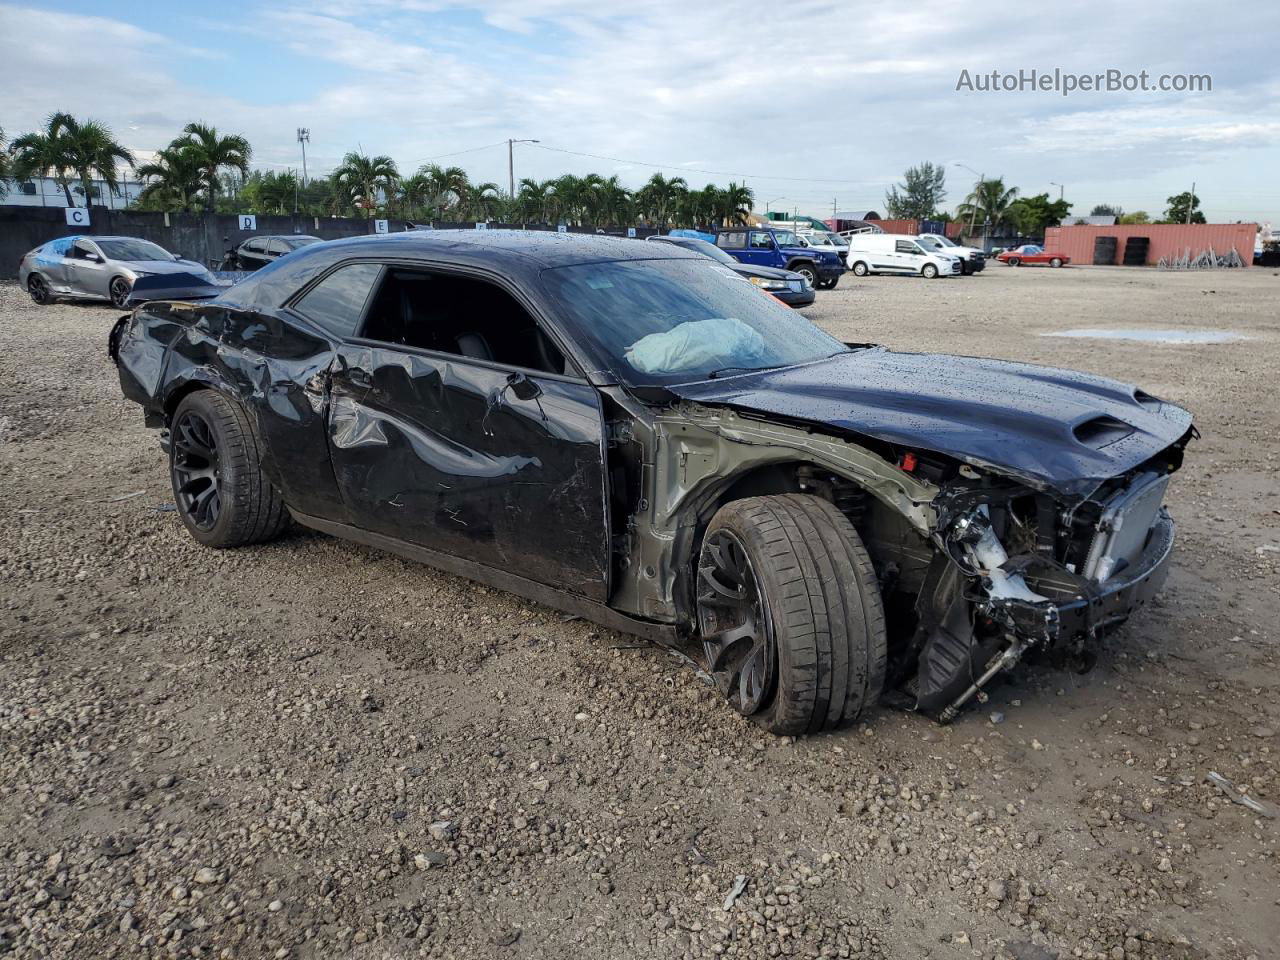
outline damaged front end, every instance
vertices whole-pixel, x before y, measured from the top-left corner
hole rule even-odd
[[[939,552],[916,599],[912,628],[897,652],[899,692],[913,707],[948,723],[970,699],[985,699],[982,690],[998,673],[1033,655],[1082,670],[1093,665],[1094,641],[1121,623],[1156,594],[1168,575],[1175,525],[1162,504],[1171,473],[1181,464],[1182,450],[1195,433],[1192,427],[1183,438],[1148,462],[1099,486],[1087,497],[1066,497],[1051,490],[1034,490],[1013,481],[964,467],[951,482],[942,484],[934,505],[938,522],[931,539]]]

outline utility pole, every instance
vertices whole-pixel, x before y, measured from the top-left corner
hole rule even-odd
[[[1060,190],[1060,198],[1059,196],[1060,203],[1064,198],[1064,185],[1058,182],[1050,181],[1050,184],[1059,186]]]
[[[1185,218],[1185,223],[1189,225],[1192,209],[1195,202],[1195,193],[1196,185],[1193,180]]]
[[[307,181],[306,146],[310,139],[309,128],[297,128],[297,140],[301,146],[302,152],[303,178],[303,186],[305,186]]]
[[[513,200],[515,196],[514,181],[513,148],[514,143],[541,143],[536,139],[518,139],[508,138],[509,182],[509,195]]]

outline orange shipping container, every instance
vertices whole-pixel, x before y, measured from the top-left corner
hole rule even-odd
[[[1094,260],[1094,244],[1097,237],[1116,237],[1116,264],[1122,264],[1126,242],[1129,237],[1149,237],[1146,263],[1153,266],[1162,258],[1180,258],[1189,251],[1192,259],[1211,248],[1219,256],[1229,254],[1233,247],[1246,265],[1252,265],[1257,224],[1137,224],[1109,226],[1064,226],[1047,228],[1044,247],[1047,251],[1064,253],[1076,264],[1092,264]]]

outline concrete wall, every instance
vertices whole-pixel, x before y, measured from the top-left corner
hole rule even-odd
[[[0,279],[15,279],[20,258],[30,250],[56,237],[72,235],[116,235],[138,237],[153,241],[171,252],[207,265],[214,259],[220,261],[227,247],[256,234],[284,234],[301,233],[332,239],[373,233],[372,222],[361,219],[342,219],[281,216],[258,216],[256,231],[240,231],[236,215],[170,214],[92,208],[90,228],[66,225],[64,207],[46,208],[0,205]],[[404,230],[404,223],[393,223],[392,229]]]
[[[1246,265],[1252,265],[1257,224],[1150,224],[1144,225],[1086,226],[1062,226],[1047,228],[1044,245],[1047,250],[1064,253],[1076,264],[1093,264],[1094,240],[1099,237],[1117,237],[1116,263],[1121,264],[1127,239],[1131,237],[1148,237],[1150,241],[1147,258],[1147,265],[1154,265],[1163,257],[1180,258],[1189,248],[1192,259],[1211,248],[1219,255],[1228,254],[1233,247]]]

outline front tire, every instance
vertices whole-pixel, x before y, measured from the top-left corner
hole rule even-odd
[[[803,262],[787,268],[802,275],[810,286],[817,289],[819,284],[816,268],[811,264]]]
[[[198,390],[181,400],[172,418],[170,433],[170,461],[171,479],[177,512],[195,540],[212,548],[228,548],[267,541],[279,535],[289,524],[289,517],[281,496],[261,470],[261,455],[256,434],[242,406],[212,390]]]
[[[865,262],[857,261],[852,268],[854,275],[858,277],[864,277],[868,275],[869,271],[869,267]]]
[[[49,288],[42,277],[36,274],[32,274],[28,279],[27,286],[29,295],[34,303],[42,306],[48,304],[52,298]]]
[[[1007,262],[1009,266],[1014,267],[1019,267],[1021,264],[1021,260],[1016,257],[1011,257]]]
[[[830,729],[853,722],[883,691],[886,657],[886,634],[881,596],[872,563],[850,522],[832,503],[814,496],[792,494],[749,498],[726,504],[711,520],[700,551],[697,574],[698,624],[710,673],[732,706],[774,734],[791,735]]]
[[[124,277],[116,277],[110,282],[109,291],[111,301],[114,306],[120,309],[124,309],[127,307],[132,287],[131,283]]]
[[[1062,258],[1052,258],[1050,262],[1050,266],[1054,268],[1058,268],[1062,267],[1063,263]]]
[[[926,264],[921,270],[923,277],[930,280],[938,277],[939,273],[938,267],[933,264]]]

